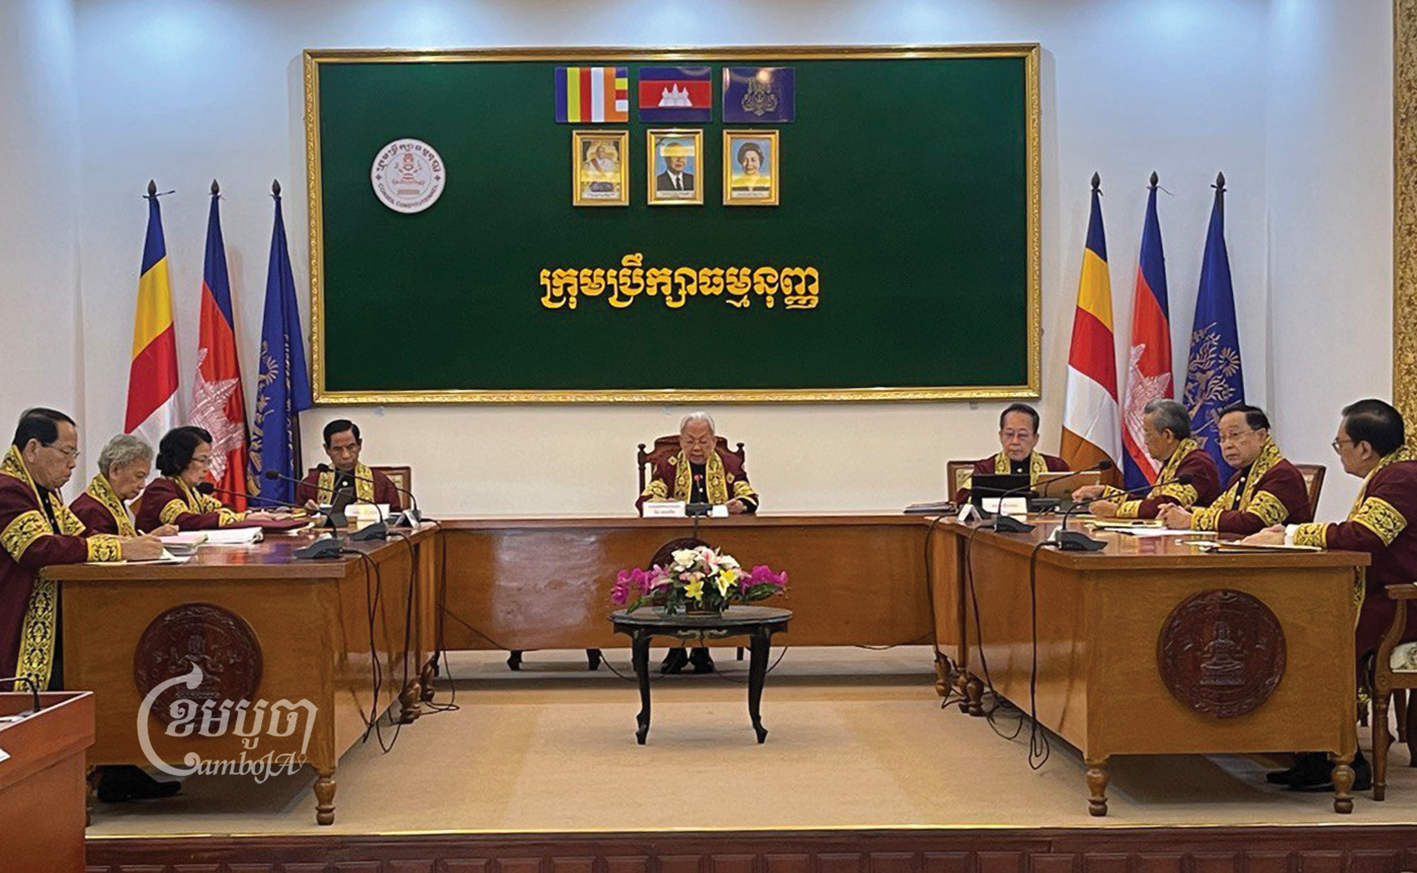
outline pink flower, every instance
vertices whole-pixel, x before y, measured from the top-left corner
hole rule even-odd
[[[775,574],[767,565],[756,565],[748,575],[748,586],[771,585],[785,589],[788,575],[784,572]]]
[[[630,590],[631,583],[629,574],[622,570],[618,575],[615,584],[613,585],[610,597],[612,604],[623,606],[629,602]]]

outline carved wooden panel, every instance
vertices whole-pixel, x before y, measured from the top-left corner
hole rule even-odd
[[[165,723],[172,722],[171,703],[180,699],[203,703],[229,701],[233,703],[254,698],[263,670],[261,650],[254,633],[244,619],[228,610],[211,604],[189,603],[172,608],[153,619],[141,635],[134,657],[134,680],[140,695],[144,697],[160,683],[189,674],[195,665],[201,669],[201,679],[194,689],[180,683],[170,687],[158,697],[151,711],[153,716]]]
[[[1163,625],[1158,638],[1158,666],[1165,685],[1178,700],[1196,712],[1218,718],[1230,718],[1254,711],[1269,698],[1283,677],[1287,652],[1283,632],[1276,616],[1261,600],[1247,593],[1225,588],[1194,594],[1175,608]],[[1147,870],[1140,873],[1172,873],[1168,870]]]

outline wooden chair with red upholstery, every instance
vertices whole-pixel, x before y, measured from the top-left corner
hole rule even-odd
[[[946,481],[947,491],[945,499],[953,502],[962,489],[966,488],[977,462],[973,460],[948,460],[946,464]]]

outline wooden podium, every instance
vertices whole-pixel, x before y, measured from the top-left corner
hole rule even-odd
[[[95,737],[94,696],[89,692],[61,692],[40,694],[42,711],[12,721],[8,718],[33,709],[31,693],[0,693],[0,751],[9,757],[0,762],[0,846],[4,847],[3,869],[17,873],[66,873],[84,869],[87,784],[85,756]]]

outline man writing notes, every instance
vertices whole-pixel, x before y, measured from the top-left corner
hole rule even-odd
[[[1070,469],[1063,459],[1035,451],[1039,438],[1040,416],[1033,407],[1022,403],[1016,403],[1007,407],[1000,416],[999,439],[1002,451],[976,463],[970,477],[955,495],[954,502],[961,505],[970,501],[972,477],[979,475],[1029,475],[1031,484],[1036,484],[1042,472],[1064,472]]]
[[[0,676],[14,675],[28,678],[42,689],[61,677],[59,634],[59,591],[54,582],[38,579],[41,570],[49,565],[161,557],[163,545],[154,537],[124,537],[90,533],[56,493],[70,479],[78,458],[78,431],[71,417],[51,409],[35,408],[23,413],[8,451],[0,467],[0,542],[4,547],[0,562]]]
[[[1184,406],[1172,399],[1154,399],[1144,406],[1143,441],[1148,455],[1163,464],[1157,476],[1156,485],[1141,499],[1127,499],[1127,493],[1109,486],[1089,485],[1074,490],[1073,501],[1090,501],[1089,510],[1098,517],[1140,518],[1156,518],[1162,505],[1175,504],[1185,508],[1210,505],[1220,493],[1218,468],[1214,461],[1191,435],[1190,417]]]
[[[1165,504],[1160,507],[1158,516],[1168,528],[1204,530],[1246,535],[1255,533],[1270,525],[1309,522],[1314,518],[1303,476],[1295,466],[1284,458],[1270,435],[1270,423],[1264,412],[1256,407],[1239,404],[1223,411],[1218,422],[1218,437],[1224,459],[1236,471],[1223,494],[1208,508],[1191,511],[1177,504]]]
[[[1266,544],[1285,543],[1364,552],[1371,556],[1355,634],[1355,650],[1361,685],[1363,665],[1372,657],[1392,620],[1397,606],[1385,593],[1385,586],[1417,582],[1417,471],[1417,453],[1405,444],[1405,424],[1399,411],[1379,399],[1364,399],[1344,408],[1333,446],[1345,472],[1365,480],[1345,522],[1274,525],[1243,540],[1247,543]],[[1322,754],[1302,755],[1293,769],[1270,774],[1270,781],[1302,788],[1323,788],[1329,781],[1329,765]],[[1370,783],[1370,768],[1360,753],[1352,765],[1356,775],[1354,790],[1364,790]],[[1417,623],[1410,615],[1401,641],[1417,640]]]
[[[324,448],[331,462],[332,469],[310,473],[298,486],[296,500],[309,508],[333,502],[333,495],[342,488],[351,488],[357,500],[363,503],[386,504],[392,514],[402,511],[398,490],[388,477],[360,462],[362,439],[358,426],[350,420],[339,419],[326,424],[323,432]]]
[[[680,452],[654,462],[651,480],[635,504],[641,510],[645,502],[670,500],[726,506],[731,514],[756,513],[760,499],[749,483],[744,467],[736,455],[718,446],[713,419],[707,413],[699,412],[683,417],[679,433]],[[713,672],[714,665],[707,647],[697,647],[687,657],[683,648],[671,648],[661,667],[661,673],[678,673],[691,662],[695,673]]]

